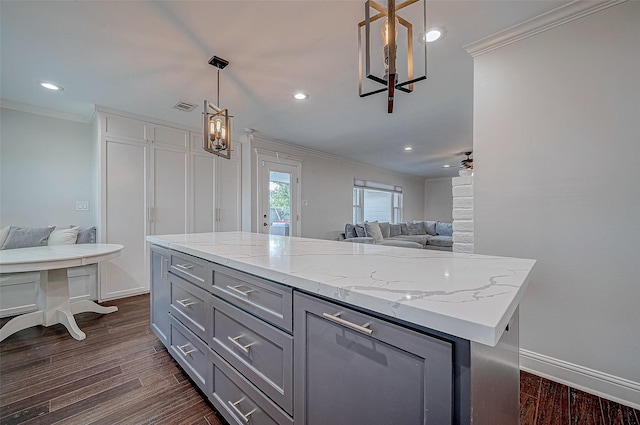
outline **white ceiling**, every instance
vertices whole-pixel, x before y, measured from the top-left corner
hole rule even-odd
[[[244,128],[252,128],[262,137],[289,142],[401,172],[427,177],[456,175],[458,170],[441,168],[445,164],[459,164],[463,151],[472,149],[472,59],[462,46],[562,5],[565,1],[528,0],[496,1],[429,1],[427,6],[428,26],[444,26],[448,32],[442,40],[429,45],[428,80],[416,84],[413,94],[397,93],[393,114],[387,114],[384,93],[364,98],[358,96],[357,23],[363,19],[365,1],[1,1],[1,99],[63,111],[88,118],[95,104],[199,128],[203,99],[216,100],[216,70],[207,63],[214,54],[231,62],[221,73],[221,104],[235,116],[234,138],[242,136]],[[63,93],[48,92],[38,86],[41,80],[57,82],[64,87]],[[197,104],[198,108],[189,114],[171,108],[180,100]],[[291,95],[299,89],[310,94],[308,101],[295,101]],[[409,154],[402,149],[408,145],[414,148]]]

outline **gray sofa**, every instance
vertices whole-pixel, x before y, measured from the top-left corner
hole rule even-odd
[[[339,239],[346,242],[363,243],[391,246],[448,251],[452,251],[453,242],[452,233],[452,224],[438,221],[418,221],[396,224],[375,221],[356,224],[348,223],[345,227],[345,231]]]

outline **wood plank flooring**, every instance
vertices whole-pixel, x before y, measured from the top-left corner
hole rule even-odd
[[[147,424],[170,425],[222,425],[227,424],[212,408],[200,392],[196,390],[149,328],[149,295],[143,295],[105,303],[119,306],[119,312],[106,315],[83,313],[75,316],[79,326],[88,336],[83,342],[73,339],[61,325],[25,329],[0,343],[0,424],[130,425]],[[521,375],[521,425],[570,425],[583,424],[640,425],[640,412],[627,407],[565,386],[523,371]],[[9,319],[0,319],[1,326]]]

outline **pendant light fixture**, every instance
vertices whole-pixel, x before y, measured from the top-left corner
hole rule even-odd
[[[217,103],[213,104],[207,100],[204,101],[203,124],[203,149],[208,152],[226,159],[231,159],[231,117],[227,109],[220,108],[220,70],[225,68],[230,62],[216,56],[214,56],[209,60],[209,64],[217,68]]]
[[[408,93],[413,92],[413,83],[426,79],[427,61],[426,63],[427,52],[426,43],[418,43],[423,47],[424,67],[424,74],[414,78],[414,35],[413,24],[407,19],[421,20],[421,27],[417,33],[418,37],[424,37],[426,25],[426,7],[425,0],[406,0],[396,5],[396,0],[387,0],[387,8],[372,0],[366,0],[365,5],[365,19],[358,24],[359,72],[359,96],[364,97],[383,92],[387,92],[388,104],[388,113],[392,113],[396,89]],[[382,52],[384,71],[383,76],[375,75],[374,69],[381,66],[372,65],[371,58],[371,47],[380,45],[372,39],[372,29],[379,24],[382,37]],[[385,87],[365,92],[363,85],[365,78],[380,84]],[[402,66],[402,76],[399,75],[398,58],[406,62],[406,67]],[[401,39],[406,40],[406,45],[399,52],[397,43]],[[404,82],[399,82],[400,78],[406,78]],[[403,30],[399,38],[399,29]],[[400,15],[400,10],[407,18]]]

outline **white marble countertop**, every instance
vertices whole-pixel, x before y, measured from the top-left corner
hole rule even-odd
[[[32,271],[46,270],[79,266],[96,263],[119,256],[124,246],[116,244],[71,244],[67,245],[43,246],[4,250],[0,250],[0,273],[8,273]]]
[[[185,253],[287,285],[422,326],[490,346],[496,345],[522,297],[528,283],[528,276],[536,260],[456,253],[406,248],[237,232],[149,236],[147,240],[151,243]]]

